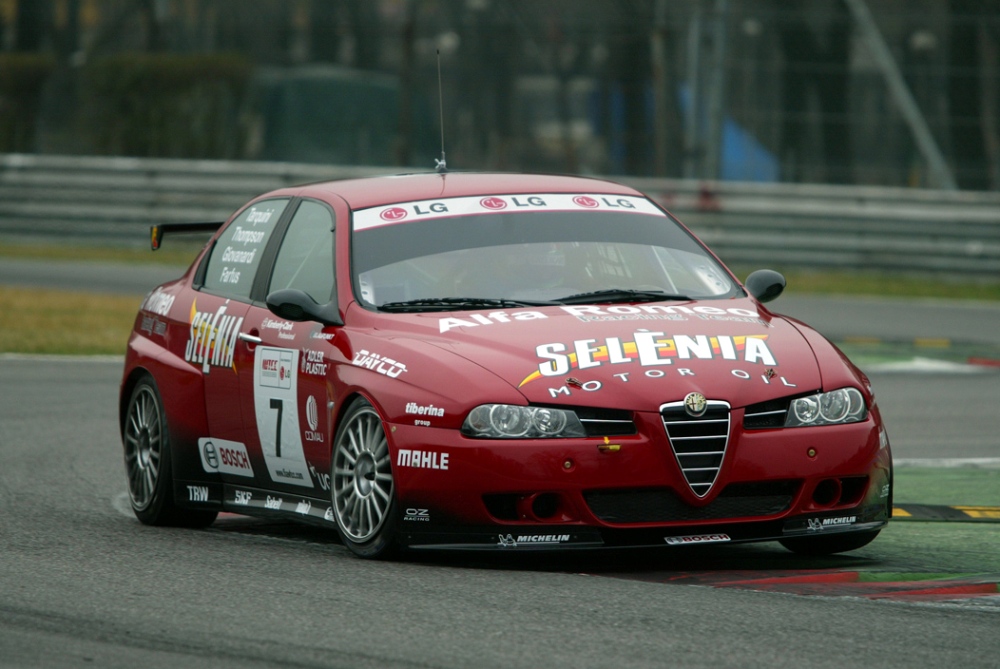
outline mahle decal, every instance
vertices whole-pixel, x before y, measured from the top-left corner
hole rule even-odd
[[[671,365],[676,360],[702,359],[707,360],[717,359],[748,362],[774,366],[778,364],[766,343],[767,335],[753,335],[739,336],[677,335],[667,338],[664,332],[636,331],[631,341],[624,341],[616,337],[608,338],[599,343],[597,339],[576,340],[569,344],[557,343],[542,344],[536,348],[536,353],[544,362],[539,363],[538,370],[527,376],[518,386],[522,386],[541,377],[562,376],[575,369],[585,369],[610,364],[625,364],[638,362],[641,367]]]

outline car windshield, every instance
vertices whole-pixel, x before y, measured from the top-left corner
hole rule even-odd
[[[742,293],[729,275],[679,224],[660,212],[585,210],[581,211],[523,211],[435,217],[387,223],[355,215],[352,243],[352,273],[356,294],[363,304],[389,310],[427,311],[489,308],[501,304],[641,302],[732,297]]]

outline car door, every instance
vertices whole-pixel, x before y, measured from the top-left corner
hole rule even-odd
[[[283,319],[270,312],[264,304],[256,301],[248,310],[245,327],[257,340],[252,355],[243,359],[247,368],[240,373],[242,406],[248,447],[260,456],[266,466],[262,479],[266,488],[319,499],[329,499],[329,460],[331,436],[329,422],[327,376],[334,350],[331,343],[336,331],[311,321],[295,322]],[[301,200],[295,210],[281,241],[263,295],[285,289],[301,290],[318,304],[329,304],[334,298],[334,218],[332,210],[324,204],[313,200]],[[300,502],[292,509],[301,513],[315,514],[318,509],[310,510],[306,503]],[[276,507],[288,502],[275,497],[267,500]]]
[[[252,289],[267,246],[290,200],[285,198],[257,202],[239,213],[218,238],[196,277],[196,292],[189,309],[190,330],[185,350],[185,360],[201,368],[209,433],[199,438],[199,452],[203,469],[221,473],[223,480],[245,482],[255,477],[256,470],[245,445],[244,419],[240,398],[240,360],[248,355],[247,343],[244,339]]]

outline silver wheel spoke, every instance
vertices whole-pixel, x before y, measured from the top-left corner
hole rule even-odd
[[[334,447],[332,498],[336,516],[342,531],[349,541],[361,543],[371,540],[379,531],[387,517],[392,498],[393,480],[387,439],[380,418],[370,406],[356,412],[350,417]]]

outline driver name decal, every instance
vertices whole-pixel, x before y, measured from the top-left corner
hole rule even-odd
[[[629,342],[616,337],[607,338],[602,341],[595,339],[577,340],[567,344],[557,342],[538,345],[535,352],[542,361],[536,370],[522,380],[519,388],[539,378],[564,375],[571,370],[597,367],[607,364],[624,364],[637,363],[642,367],[672,365],[675,360],[701,359],[706,360],[721,359],[774,366],[778,363],[766,343],[768,335],[749,335],[743,336],[675,335],[668,338],[664,332],[636,331]]]

